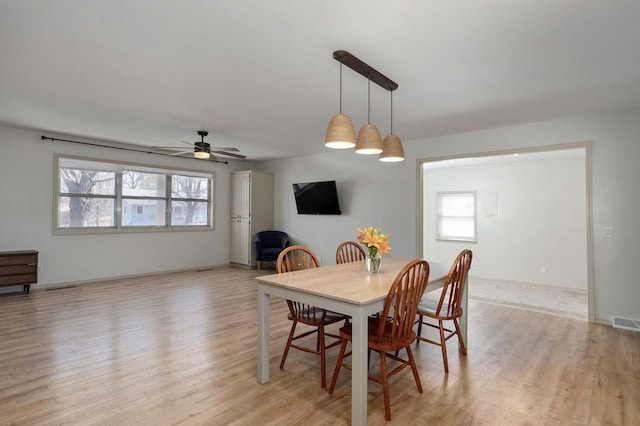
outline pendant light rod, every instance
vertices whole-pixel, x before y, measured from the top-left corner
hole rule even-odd
[[[390,134],[393,134],[393,91],[390,91]]]
[[[339,99],[339,113],[342,114],[342,64],[341,62],[340,69],[340,82]]]
[[[368,79],[368,123],[370,123],[370,89],[371,79]]]
[[[358,58],[346,51],[342,50],[338,50],[333,53],[334,59],[345,65],[387,90],[392,91],[398,89],[398,84],[393,81]]]

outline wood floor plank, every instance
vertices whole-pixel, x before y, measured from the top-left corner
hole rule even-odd
[[[257,306],[257,271],[231,267],[222,267],[209,270],[173,273],[77,285],[57,290],[32,289],[31,294],[0,295],[0,424],[33,425],[65,424],[128,425],[255,425],[347,425],[350,419],[350,373],[343,369],[332,396],[320,387],[318,359],[312,355],[292,350],[283,371],[278,366],[289,327],[285,302],[276,298],[271,299],[270,382],[261,386],[256,380]],[[459,355],[454,339],[448,342],[450,373],[444,375],[440,348],[424,343],[412,347],[425,392],[417,393],[411,372],[393,377],[390,386],[392,422],[385,422],[381,387],[370,381],[368,393],[369,424],[508,425],[531,424],[564,425],[635,424],[640,415],[640,334],[563,317],[470,301],[468,356]],[[329,351],[327,358],[328,375],[332,373],[338,349]]]

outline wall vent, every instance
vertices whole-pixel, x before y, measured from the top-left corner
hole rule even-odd
[[[613,317],[613,327],[623,329],[635,331],[640,331],[640,320],[618,317]]]

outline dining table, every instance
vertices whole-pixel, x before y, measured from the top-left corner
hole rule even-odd
[[[270,316],[270,296],[297,301],[350,316],[352,325],[351,425],[367,425],[367,380],[368,316],[382,311],[389,290],[397,275],[409,261],[384,256],[380,272],[370,274],[366,269],[364,261],[330,265],[278,274],[263,275],[255,278],[258,282],[257,381],[262,384],[269,382],[270,356],[269,352]],[[430,267],[428,282],[425,293],[442,288],[451,265],[437,262],[428,262]],[[467,323],[467,292],[465,288],[462,299],[463,315],[460,319],[460,326],[466,343]]]

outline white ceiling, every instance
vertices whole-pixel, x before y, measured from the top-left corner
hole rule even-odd
[[[300,156],[328,151],[323,144],[326,125],[339,108],[339,63],[331,57],[334,50],[347,50],[399,84],[393,96],[395,133],[405,142],[428,137],[542,120],[588,112],[640,107],[640,2],[635,0],[404,0],[400,1],[364,0],[248,0],[226,1],[202,0],[0,0],[0,124],[87,138],[144,145],[175,145],[198,140],[197,129],[209,130],[211,145],[236,146],[251,160]],[[343,112],[349,115],[357,129],[367,121],[367,80],[346,67],[343,71]],[[389,133],[390,92],[371,85],[371,120],[384,136]]]

